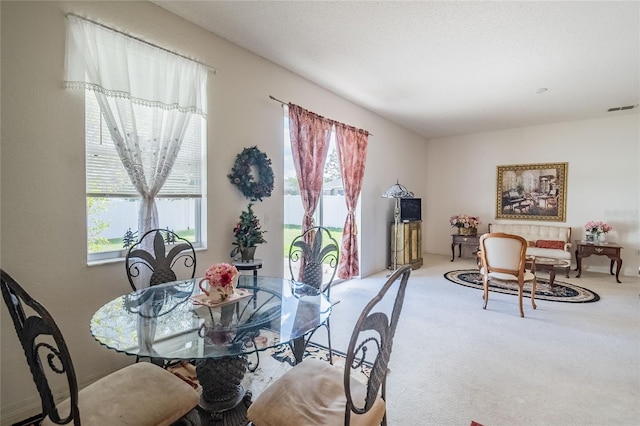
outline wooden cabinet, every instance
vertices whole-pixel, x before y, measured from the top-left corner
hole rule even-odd
[[[418,269],[423,265],[422,250],[422,238],[421,233],[422,225],[422,221],[410,221],[398,223],[398,231],[396,235],[396,225],[392,223],[391,230],[391,264],[392,268],[396,258],[396,266],[409,265],[414,269]],[[394,243],[394,239],[397,234],[397,244]],[[397,258],[395,257],[397,250]]]

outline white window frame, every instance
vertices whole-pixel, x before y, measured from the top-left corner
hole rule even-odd
[[[88,199],[92,197],[128,200],[134,199],[139,200],[140,196],[132,185],[120,160],[93,92],[85,89],[85,113],[86,191],[87,206],[86,217],[87,260],[89,264],[101,263],[123,259],[128,249],[124,248],[109,251],[91,252],[89,245],[89,229],[92,225],[88,207]],[[194,227],[194,238],[191,242],[195,248],[206,248],[206,201],[206,167],[206,119],[195,114],[189,127],[195,127],[190,136],[185,138],[186,148],[193,150],[198,142],[188,139],[199,138],[199,165],[194,166],[196,173],[199,169],[200,191],[185,190],[177,187],[176,181],[170,178],[175,173],[183,172],[189,168],[179,163],[175,164],[172,173],[165,184],[156,197],[156,202],[161,204],[163,200],[181,200],[190,199],[195,200],[193,221]],[[119,176],[119,180],[126,179],[126,185],[118,185],[119,190],[111,193],[102,183],[98,192],[89,190],[93,185],[91,180],[96,168],[99,164],[92,166],[90,156],[106,155],[111,162],[108,167],[108,173]],[[132,216],[131,229],[135,232],[138,221],[137,216]],[[168,221],[159,214],[160,228]],[[190,160],[197,161],[195,154]],[[97,141],[101,148],[94,147]],[[123,236],[126,229],[121,232]],[[126,190],[121,189],[128,186]]]

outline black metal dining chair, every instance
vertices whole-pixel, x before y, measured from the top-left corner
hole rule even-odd
[[[181,418],[193,409],[199,403],[199,395],[191,386],[171,373],[151,363],[138,363],[125,367],[102,378],[80,390],[69,350],[61,332],[50,313],[37,301],[30,296],[10,275],[2,269],[0,283],[1,292],[14,324],[18,338],[22,346],[35,384],[41,399],[43,414],[42,426],[72,424],[78,426],[82,423],[93,426],[142,425],[150,426],[179,424]],[[69,397],[56,405],[51,382],[57,385],[56,374],[66,376],[66,393]],[[24,305],[31,309],[28,316]]]
[[[312,228],[293,239],[289,251],[289,269],[292,281],[299,281],[325,294],[330,301],[331,288],[339,261],[339,246],[327,228],[318,226]],[[327,339],[329,354],[329,362],[333,363],[333,354],[331,342],[330,319],[323,324],[327,331]],[[315,332],[315,330],[304,339],[303,348],[291,348],[296,352],[304,349]]]
[[[125,266],[128,280],[134,291],[140,289],[179,280],[194,278],[196,269],[196,257],[193,245],[186,239],[167,229],[154,229],[145,233],[138,242],[130,247],[125,260]],[[180,360],[160,360],[149,358],[152,362],[165,368],[186,361]],[[136,361],[140,361],[140,356],[136,356]],[[186,298],[191,294],[185,294]]]
[[[348,346],[344,368],[332,365],[317,359],[305,359],[287,372],[263,391],[248,409],[247,416],[254,426],[345,425],[386,425],[386,381],[395,332],[405,296],[405,291],[412,268],[406,264],[392,274],[375,297],[365,306],[356,323]],[[365,383],[359,381],[352,372],[359,370],[366,363],[372,367]],[[394,285],[397,291],[389,291]],[[390,299],[395,295],[393,305]]]
[[[191,242],[166,229],[155,229],[147,232],[141,237],[139,241],[130,247],[125,260],[125,267],[128,279],[133,290],[173,281],[195,277],[196,263],[195,251]]]

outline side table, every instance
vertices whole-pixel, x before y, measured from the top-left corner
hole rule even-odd
[[[253,271],[254,282],[254,286],[257,280],[258,273],[258,269],[261,269],[263,264],[263,259],[255,259],[252,261],[247,262],[239,261],[233,261],[233,265],[240,271]]]
[[[477,252],[479,248],[479,240],[482,235],[468,235],[452,234],[452,242],[451,246],[452,256],[451,262],[453,262],[455,258],[455,248],[457,244],[459,252],[459,257],[461,257],[462,250],[462,246],[471,246]]]
[[[576,245],[576,249],[575,253],[577,266],[575,271],[579,271],[575,278],[581,277],[582,258],[596,255],[607,256],[610,260],[610,274],[614,276],[613,269],[614,263],[618,264],[617,265],[615,274],[617,283],[622,283],[619,279],[619,273],[622,265],[621,252],[622,246],[612,242],[603,243],[580,241],[582,240],[575,240]]]

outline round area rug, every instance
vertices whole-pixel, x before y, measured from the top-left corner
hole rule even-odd
[[[541,277],[537,277],[537,282],[535,299],[571,303],[586,303],[599,301],[600,297],[597,294],[587,289],[561,281],[555,280],[553,286],[549,285],[549,280]],[[444,276],[447,280],[457,284],[482,290],[483,286],[482,276],[478,270],[458,270],[445,273]],[[518,295],[517,284],[508,282],[499,282],[494,280],[489,282],[489,290],[495,292],[514,295]],[[523,291],[523,297],[530,297],[531,293],[531,284],[525,283]]]

